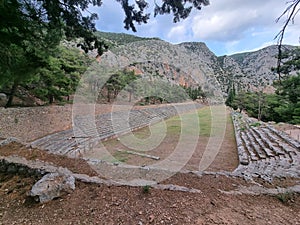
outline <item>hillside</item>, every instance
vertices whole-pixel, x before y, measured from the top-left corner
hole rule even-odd
[[[105,32],[97,31],[96,34],[99,38],[110,43],[112,47],[115,47],[138,41],[149,40],[159,40],[159,38],[148,38],[140,37],[133,35],[123,33],[119,33]]]
[[[100,64],[101,72],[97,76],[91,75],[93,80],[88,80],[89,84],[93,83],[99,88],[100,80],[104,78],[128,69],[148,81],[162,81],[169,84],[174,87],[174,85],[189,88],[196,89],[200,86],[207,98],[212,102],[223,100],[228,94],[230,89],[234,87],[237,92],[244,91],[258,91],[270,92],[274,91],[272,84],[274,80],[277,80],[277,74],[271,69],[277,67],[277,46],[270,46],[254,52],[250,52],[218,57],[203,42],[187,42],[174,45],[165,41],[155,38],[147,38],[124,34],[97,32],[98,37],[108,46],[108,50],[100,57],[96,50],[89,52],[89,58],[96,58]],[[59,99],[68,99],[74,92],[83,72],[88,66],[89,60],[85,59],[84,54],[77,54],[80,52],[76,49],[76,42],[68,42],[66,41],[62,43],[61,49],[56,58],[51,59],[62,66],[57,67],[53,67],[53,63],[48,62],[47,66],[49,71],[59,70],[52,75],[52,85],[58,88],[50,89],[45,89],[49,73],[39,76],[39,82],[34,79],[27,81],[26,85],[19,85],[23,91],[17,91],[15,96],[21,98],[14,100],[14,105],[35,105],[44,103],[36,103],[40,98],[45,102],[60,101]],[[4,97],[0,100],[0,105],[5,105],[10,92],[11,85],[7,87],[3,86],[0,92]],[[60,74],[64,74],[69,87],[67,91],[61,89],[61,86],[66,87],[65,81],[59,78]],[[24,94],[18,94],[25,92],[30,94],[30,104],[23,99]],[[297,48],[293,46],[284,46],[285,53]],[[27,88],[41,86],[39,91],[37,88],[28,90]],[[49,94],[43,94],[45,90]],[[47,95],[51,97],[47,101]]]
[[[102,38],[112,41],[115,46],[101,57],[104,63],[112,67],[123,67],[135,65],[141,73],[147,77],[152,76],[158,73],[164,79],[177,84],[184,84],[188,86],[195,86],[200,85],[206,92],[210,96],[214,95],[219,96],[221,95],[226,96],[230,88],[234,85],[237,91],[245,90],[246,91],[255,91],[260,90],[267,91],[272,91],[271,85],[277,78],[277,74],[271,70],[277,66],[277,46],[270,46],[254,52],[247,52],[226,56],[217,57],[203,42],[187,42],[175,45],[156,38],[142,38],[131,35],[108,33],[99,33]],[[292,46],[284,46],[284,51],[289,51],[297,47]],[[176,69],[170,70],[171,67]]]
[[[223,58],[223,66],[231,76],[234,82],[238,84],[238,88],[241,89],[253,91],[262,90],[271,85],[272,85],[273,81],[278,79],[278,75],[271,68],[276,68],[277,64],[277,58],[278,50],[277,46],[273,45],[259,50],[254,52],[248,52],[244,53],[236,54]],[[285,45],[282,52],[287,52],[295,49],[295,47]]]
[[[184,44],[178,45],[173,45],[161,40],[144,40],[142,41],[132,42],[112,49],[106,53],[101,58],[101,64],[113,68],[122,68],[134,65],[140,69],[144,77],[152,77],[158,73],[162,78],[164,80],[174,80],[177,85],[182,84],[182,80],[187,80],[183,83],[188,87],[200,85],[209,96],[221,97],[220,86],[210,66],[207,62],[205,57],[199,57],[198,55],[202,51],[193,52],[184,46]],[[143,64],[141,69],[139,65]]]

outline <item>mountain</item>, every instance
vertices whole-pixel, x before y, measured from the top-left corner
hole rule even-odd
[[[271,69],[277,67],[278,46],[272,45],[259,50],[258,51],[241,53],[228,56],[219,57],[219,61],[223,69],[226,70],[228,79],[231,80],[231,84],[236,84],[236,88],[238,89],[250,91],[256,91],[265,90],[272,85],[273,81],[278,80],[278,74]],[[283,48],[283,52],[289,52],[297,47],[285,45]]]
[[[179,45],[173,45],[164,41],[151,39],[153,40],[148,40],[136,41],[113,48],[101,56],[101,64],[111,68],[118,68],[135,67],[135,69],[141,71],[142,77],[147,77],[151,80],[159,78],[155,75],[159,75],[160,79],[170,81],[178,85],[180,84],[184,86],[193,87],[200,85],[202,86],[204,91],[210,96],[220,97],[222,94],[220,90],[220,86],[213,72],[206,62],[199,62],[200,57],[195,53],[186,48],[183,44]]]
[[[259,91],[257,90],[269,91],[273,81],[278,79],[276,73],[271,70],[277,66],[277,46],[270,46],[254,52],[248,52],[226,56],[217,57],[203,42],[187,42],[174,45],[157,38],[142,38],[131,35],[124,34],[104,33],[97,33],[104,40],[112,43],[110,50],[101,56],[101,64],[111,68],[124,68],[129,67],[143,76],[150,80],[159,78],[178,85],[193,87],[200,85],[208,96],[225,97],[233,85],[237,91]],[[284,51],[291,51],[297,47],[292,46],[284,46]]]
[[[274,45],[266,47],[257,51],[241,53],[227,56],[216,57],[214,53],[210,51],[204,43],[194,43],[183,43],[181,44],[191,51],[193,53],[197,54],[199,58],[199,63],[203,69],[205,67],[208,74],[213,73],[220,84],[222,92],[226,93],[234,86],[237,91],[272,91],[272,85],[273,81],[277,80],[278,76],[272,68],[277,68],[277,63],[278,47]],[[284,45],[283,48],[283,52],[289,52],[296,48],[295,46]]]
[[[97,37],[102,40],[107,42],[111,47],[116,47],[130,43],[138,41],[149,40],[159,40],[159,38],[148,38],[140,37],[133,35],[122,33],[105,32],[97,31],[96,34]]]

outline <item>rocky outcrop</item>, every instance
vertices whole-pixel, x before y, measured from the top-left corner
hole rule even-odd
[[[234,84],[236,91],[258,91],[271,92],[275,89],[270,88],[274,80],[278,80],[278,76],[276,72],[272,69],[277,67],[277,63],[278,47],[274,45],[273,46],[269,46],[253,52],[248,52],[226,56],[218,57],[219,64],[223,69],[223,73],[216,73],[217,79],[221,84],[224,90],[231,88]],[[288,46],[287,45],[283,46],[283,52],[289,52],[297,47],[292,46]]]
[[[220,85],[215,76],[213,71],[205,59],[201,61],[202,57],[199,57],[200,51],[197,53],[192,51],[184,45],[173,45],[167,42],[160,40],[147,40],[145,41],[141,41],[129,43],[118,47],[111,50],[101,56],[101,65],[103,65],[107,68],[125,68],[131,65],[137,65],[142,64],[147,65],[143,71],[145,77],[152,77],[156,75],[162,76],[174,77],[175,82],[178,86],[180,83],[180,79],[176,80],[176,77],[184,77],[189,80],[189,86],[193,86],[200,85],[209,97],[218,97],[222,96],[220,89]],[[175,68],[172,75],[170,75],[170,68]]]
[[[276,68],[277,64],[278,47],[274,45],[256,51],[217,57],[203,42],[187,42],[175,45],[169,43],[158,39],[139,39],[138,41],[134,40],[117,45],[110,51],[104,54],[101,58],[105,64],[111,67],[115,67],[122,68],[132,63],[145,64],[144,74],[150,77],[157,74],[157,70],[161,67],[161,64],[172,66],[180,70],[182,76],[186,76],[187,79],[192,78],[193,80],[189,81],[189,86],[197,85],[201,85],[205,91],[211,94],[221,91],[225,97],[231,87],[235,86],[236,91],[264,91],[269,92],[273,90],[269,88],[272,85],[273,81],[278,79],[276,72],[272,71],[272,68]],[[165,70],[158,73],[162,76],[166,75],[170,77],[174,76],[179,71],[172,72],[168,74]],[[292,46],[284,46],[282,51],[289,51],[297,47]],[[114,39],[114,35],[111,33],[110,38]],[[176,78],[175,83],[180,84]]]

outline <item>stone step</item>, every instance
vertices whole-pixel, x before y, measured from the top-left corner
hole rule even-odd
[[[265,139],[261,134],[260,130],[257,128],[252,127],[249,131],[252,135],[256,141],[261,147],[264,152],[265,152],[266,156],[271,157],[272,157],[277,154],[270,148],[270,147],[268,143]]]
[[[232,118],[235,130],[235,134],[238,148],[239,158],[241,165],[234,171],[235,174],[243,176],[246,179],[252,179],[255,177],[259,177],[267,181],[271,182],[274,177],[300,177],[300,155],[297,141],[290,140],[286,135],[265,126],[263,122],[261,126],[252,126],[251,124],[258,121],[243,116],[237,113],[233,113]],[[241,163],[246,153],[250,162],[242,164]]]
[[[250,142],[252,147],[252,151],[255,151],[256,155],[258,155],[260,159],[265,159],[267,157],[265,152],[263,151],[261,147],[257,141],[249,131],[249,130],[248,128],[248,132],[245,133],[247,137]]]
[[[268,143],[270,148],[278,155],[284,155],[286,153],[279,144],[281,140],[276,136],[273,134],[267,129],[263,127],[263,128],[260,129],[263,131],[263,132],[265,136],[265,140],[269,140]]]
[[[252,161],[255,161],[259,159],[255,152],[254,150],[253,152],[253,148],[252,144],[245,133],[246,132],[241,132],[241,138],[244,144],[244,146],[249,154]]]
[[[46,136],[31,143],[32,147],[38,147],[59,154],[71,154],[73,150],[75,155],[79,154],[82,149],[89,145],[90,139],[104,140],[117,134],[123,134],[135,129],[147,126],[151,123],[157,122],[163,119],[166,119],[177,114],[177,112],[185,112],[195,109],[195,103],[190,104],[183,104],[175,105],[177,110],[176,112],[175,107],[170,105],[152,108],[147,108],[139,110],[131,110],[128,118],[128,112],[121,111],[108,113],[100,115],[94,117],[90,115],[86,116],[76,116],[74,121],[76,132],[72,129],[71,129]],[[201,104],[196,104],[196,108],[201,108]],[[75,135],[80,137],[73,138]]]
[[[244,165],[248,165],[249,163],[249,157],[245,148],[243,145],[239,145],[241,146],[238,146],[238,153],[240,164]]]
[[[271,131],[287,143],[295,148],[299,151],[300,151],[300,142],[292,138],[285,133],[286,132],[276,130],[275,128],[269,125],[268,124],[267,129],[269,129]]]

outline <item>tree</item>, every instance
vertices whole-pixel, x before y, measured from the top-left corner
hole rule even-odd
[[[104,96],[105,94],[103,93],[106,93],[107,101],[111,103],[111,99],[115,99],[117,97],[121,90],[124,90],[128,92],[129,100],[128,98],[129,103],[131,100],[134,86],[134,82],[137,78],[137,75],[135,75],[134,71],[122,70],[124,71],[119,71],[116,73],[112,74],[106,82],[105,84],[100,91],[100,96]]]
[[[246,92],[241,92],[235,96],[231,106],[235,109],[246,110],[249,116],[258,118],[264,121],[286,122],[296,124],[300,124],[300,74],[295,75],[297,76],[284,77],[281,82],[276,83],[273,85],[277,88],[275,94],[267,94],[260,92],[256,93]]]
[[[15,93],[17,89],[18,85],[23,84],[29,81],[33,74],[36,73],[38,65],[42,65],[42,59],[39,57],[29,52],[24,51],[24,49],[19,47],[20,46],[12,45],[4,47],[0,45],[0,49],[1,59],[0,72],[1,70],[0,83],[0,88],[6,90],[9,97],[6,106],[11,106]],[[4,50],[6,52],[2,54]],[[5,58],[5,53],[7,56]]]
[[[204,92],[203,91],[201,86],[199,86],[194,88],[192,87],[183,87],[191,99],[194,100],[201,98],[205,98],[206,97]]]
[[[17,0],[2,0],[0,3],[0,52],[1,56],[0,63],[0,78],[1,86],[9,87],[9,99],[7,106],[11,105],[16,90],[19,85],[27,82],[33,74],[31,71],[47,66],[48,57],[55,53],[57,47],[63,38],[70,40],[76,38],[81,38],[82,40],[78,45],[86,52],[93,49],[97,49],[100,56],[108,47],[104,42],[98,39],[94,33],[96,30],[94,21],[98,18],[97,14],[89,13],[86,17],[82,12],[87,12],[90,5],[101,7],[102,0]],[[187,17],[193,8],[201,9],[201,6],[209,4],[209,0],[177,0],[175,1],[163,1],[161,5],[155,4],[154,15],[169,13],[174,14],[174,23]],[[147,23],[150,17],[144,10],[149,6],[146,0],[136,0],[135,3],[131,3],[127,0],[115,0],[119,2],[125,13],[124,28],[136,31],[135,23]]]
[[[276,108],[274,110],[285,118],[285,121],[292,123],[300,123],[300,118],[299,114],[300,108],[300,74],[299,72],[296,76],[292,76],[284,79],[281,83],[277,84],[277,88],[276,93],[279,96],[281,104]]]
[[[225,102],[226,105],[232,107],[233,102],[236,95],[235,87],[236,86],[232,85],[232,88],[230,88],[227,98]]]
[[[55,56],[50,56],[44,67],[38,69],[37,72],[28,85],[28,89],[37,97],[47,101],[51,104],[56,100],[61,101],[65,97],[69,98],[69,96],[75,92],[77,86],[82,74],[84,73],[89,64],[90,60],[86,55],[82,53],[77,49],[72,49],[64,47],[59,47]]]
[[[281,15],[281,16],[277,18],[276,22],[280,21],[286,14],[287,18],[288,19],[286,19],[282,28],[279,33],[275,36],[275,39],[277,39],[278,49],[277,71],[279,78],[280,81],[281,79],[281,67],[283,55],[282,50],[283,39],[287,28],[290,23],[294,23],[294,20],[297,15],[298,15],[299,11],[300,0],[292,0],[287,2],[288,5]]]

